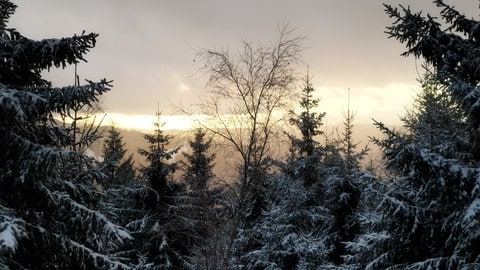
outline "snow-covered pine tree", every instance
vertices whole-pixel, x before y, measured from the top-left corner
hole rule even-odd
[[[375,123],[387,137],[383,139],[377,139],[376,143],[382,147],[389,171],[395,175],[392,181],[379,184],[365,193],[364,200],[376,201],[371,210],[363,215],[366,232],[348,245],[355,255],[349,259],[362,269],[456,269],[475,269],[480,267],[478,250],[480,241],[480,231],[478,195],[480,187],[478,181],[480,171],[477,164],[466,158],[469,150],[464,147],[469,135],[465,119],[452,101],[448,88],[442,87],[433,75],[428,73],[422,81],[422,93],[417,97],[416,106],[403,119],[406,129],[406,134],[391,130],[381,123]],[[439,139],[431,139],[431,132],[437,132]]]
[[[453,7],[440,0],[432,1],[440,10],[440,18],[418,12],[413,12],[408,8],[385,5],[386,12],[394,21],[392,26],[387,27],[387,33],[406,45],[407,50],[404,54],[422,58],[435,69],[437,81],[445,86],[448,94],[460,107],[467,127],[468,138],[460,136],[450,140],[444,144],[456,146],[438,154],[436,147],[414,138],[409,139],[404,136],[397,136],[380,125],[389,136],[382,144],[391,167],[395,168],[405,179],[401,193],[386,200],[395,210],[396,216],[405,215],[402,223],[406,225],[394,230],[404,239],[413,243],[405,246],[409,249],[398,254],[388,251],[383,257],[395,258],[400,263],[412,264],[412,267],[455,268],[480,268],[478,251],[480,240],[480,188],[478,167],[480,159],[480,74],[478,70],[480,55],[480,21],[468,18]],[[455,141],[465,141],[469,143],[468,153],[461,145],[455,145]],[[423,239],[422,247],[431,244],[431,249],[422,249],[418,246]],[[457,157],[455,151],[464,154],[462,158]],[[463,131],[461,126],[457,131]],[[429,240],[428,235],[433,235]]]
[[[59,269],[128,268],[115,254],[115,250],[131,237],[126,230],[110,221],[97,207],[99,195],[92,183],[101,175],[93,170],[93,161],[80,153],[66,149],[69,142],[69,135],[67,130],[55,120],[55,115],[65,113],[73,104],[80,103],[90,106],[98,101],[99,96],[109,90],[111,86],[109,81],[89,82],[85,85],[61,87],[52,87],[50,83],[42,78],[42,71],[52,68],[61,68],[84,61],[85,54],[94,47],[97,35],[93,33],[58,39],[47,39],[36,41],[23,36],[14,29],[6,27],[8,20],[17,7],[8,0],[0,0],[0,49],[2,61],[0,63],[0,147],[0,268]],[[75,175],[66,171],[73,166],[80,169]]]
[[[318,105],[318,100],[313,97],[314,90],[307,75],[300,102],[302,111],[298,114],[291,112],[290,123],[299,129],[301,135],[300,139],[289,135],[291,141],[290,156],[283,166],[283,174],[277,173],[267,174],[263,187],[264,195],[264,202],[261,214],[251,226],[240,231],[235,240],[235,255],[231,268],[238,269],[320,269],[330,266],[329,255],[332,250],[329,233],[333,218],[329,211],[324,205],[324,181],[326,177],[324,165],[329,164],[326,155],[327,148],[316,141],[315,136],[322,134],[321,127],[324,113],[319,114],[314,111]],[[336,151],[338,159],[342,161],[339,151]],[[336,166],[343,162],[335,162]]]
[[[348,96],[347,109],[344,113],[344,119],[343,126],[342,139],[340,142],[340,149],[345,160],[345,166],[344,164],[346,174],[350,174],[354,171],[360,169],[360,163],[363,159],[368,151],[368,147],[361,149],[357,149],[360,142],[355,142],[353,138],[354,124],[355,117],[355,113],[351,111],[350,106],[350,89],[348,89]]]
[[[125,148],[125,143],[123,143],[121,134],[116,127],[112,126],[107,130],[107,134],[103,146],[103,160],[100,165],[102,171],[106,174],[107,178],[104,182],[104,185],[113,184],[119,184],[131,181],[135,178],[135,171],[133,163],[133,154],[129,155],[125,160],[125,155],[127,151]]]

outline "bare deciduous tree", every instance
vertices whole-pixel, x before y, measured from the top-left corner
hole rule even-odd
[[[238,197],[241,212],[253,188],[260,181],[265,169],[265,159],[268,155],[270,139],[274,133],[278,121],[286,110],[285,105],[290,101],[297,75],[295,69],[301,61],[302,43],[304,37],[292,36],[293,32],[286,24],[279,28],[279,39],[270,46],[255,45],[250,42],[242,41],[240,50],[235,54],[231,54],[228,49],[212,50],[204,50],[199,53],[203,72],[209,76],[207,84],[208,95],[204,100],[202,104],[203,113],[212,117],[211,126],[205,126],[209,130],[226,141],[240,157],[239,167],[240,169]]]

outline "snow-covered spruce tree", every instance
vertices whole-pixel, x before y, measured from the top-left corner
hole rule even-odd
[[[151,236],[151,229],[155,223],[153,211],[150,204],[158,199],[157,194],[143,182],[135,179],[119,184],[111,184],[104,187],[104,200],[102,203],[107,212],[107,216],[117,224],[127,229],[133,239],[126,244],[119,248],[116,254],[124,258],[128,258],[129,265],[136,269],[147,269],[151,262],[147,255],[150,251],[147,243]]]
[[[80,100],[72,101],[68,108],[64,111],[58,112],[57,116],[60,120],[64,129],[68,131],[68,140],[65,147],[70,150],[84,153],[93,143],[102,137],[102,124],[105,114],[99,120],[97,116],[102,110],[99,103],[88,104]],[[77,63],[75,63],[75,82],[74,87],[80,86],[80,80],[77,71]],[[75,167],[71,169],[75,171]]]
[[[458,269],[475,269],[480,267],[480,259],[478,251],[480,240],[479,184],[478,179],[480,172],[475,162],[466,158],[470,149],[464,148],[469,136],[465,119],[449,97],[449,89],[442,86],[428,73],[422,83],[422,92],[417,98],[414,109],[403,119],[406,129],[406,134],[389,129],[381,123],[376,123],[386,136],[383,140],[377,139],[376,143],[382,147],[388,168],[396,177],[390,182],[386,182],[366,194],[364,199],[378,198],[372,211],[366,212],[363,219],[367,231],[348,247],[356,254],[349,259],[362,269]],[[431,132],[437,132],[439,139],[431,139]]]
[[[185,157],[183,180],[187,185],[188,189],[184,196],[179,197],[175,209],[179,215],[183,217],[190,232],[190,243],[191,261],[195,266],[196,269],[218,269],[222,267],[223,263],[226,259],[224,253],[219,246],[224,241],[218,241],[217,236],[224,225],[220,222],[219,213],[224,211],[221,203],[222,193],[222,189],[217,187],[213,187],[211,183],[215,176],[213,172],[215,154],[211,153],[212,139],[206,139],[206,133],[201,128],[195,131],[193,140],[189,141],[191,153],[183,153]]]
[[[314,112],[319,101],[313,97],[314,89],[311,85],[307,76],[300,101],[300,105],[303,111],[298,114],[291,112],[290,122],[299,129],[301,137],[299,138],[289,135],[291,143],[289,160],[282,167],[284,174],[266,174],[263,186],[263,205],[261,213],[251,226],[241,229],[234,242],[235,256],[231,267],[241,269],[318,269],[327,263],[329,250],[326,232],[332,220],[327,210],[323,206],[323,199],[320,195],[323,189],[323,184],[320,180],[319,166],[322,160],[324,147],[314,138],[321,133],[320,128],[324,114]]]
[[[368,149],[363,149],[357,150],[358,144],[353,141],[353,129],[354,113],[352,113],[348,102],[347,110],[344,115],[344,129],[338,141],[329,143],[326,147],[325,153],[326,157],[320,168],[324,184],[324,200],[325,206],[329,211],[332,221],[328,230],[328,242],[331,248],[329,255],[329,261],[334,265],[339,266],[344,264],[344,257],[349,254],[345,246],[346,242],[353,241],[360,232],[359,221],[357,217],[357,213],[359,206],[361,193],[364,185],[371,179],[371,174],[361,168],[360,163]]]
[[[394,21],[392,25],[386,28],[388,34],[406,45],[407,51],[402,54],[406,56],[412,55],[423,59],[435,68],[438,81],[445,85],[452,98],[462,107],[468,120],[471,151],[476,160],[480,160],[480,87],[480,74],[478,70],[480,55],[480,32],[479,21],[468,18],[459,11],[448,5],[442,0],[436,0],[432,2],[440,9],[440,21],[435,17],[417,12],[413,12],[408,8],[385,5],[386,12]]]
[[[240,231],[235,240],[235,252],[237,256],[232,262],[229,269],[319,269],[328,264],[328,256],[330,248],[328,246],[328,228],[331,221],[328,211],[321,205],[311,203],[315,193],[311,188],[305,187],[302,182],[296,179],[292,179],[283,174],[273,174],[268,176],[264,186],[266,190],[265,207],[262,216],[252,227]]]
[[[188,185],[191,191],[203,192],[208,189],[208,185],[210,180],[212,179],[214,175],[212,170],[214,166],[213,162],[215,158],[215,154],[209,154],[208,151],[210,151],[212,141],[211,139],[207,140],[205,138],[206,133],[199,128],[194,135],[194,140],[189,142],[191,150],[191,154],[183,153],[187,160],[187,165],[183,177],[185,181]]]
[[[154,190],[161,196],[169,194],[168,180],[169,176],[175,171],[177,166],[176,163],[168,163],[178,151],[178,148],[170,149],[166,149],[172,136],[165,135],[162,129],[163,125],[160,118],[161,114],[159,111],[156,113],[157,119],[154,123],[154,134],[144,134],[144,138],[149,144],[148,149],[138,149],[138,153],[146,158],[147,162],[147,165],[141,167],[140,171],[143,175],[143,177]],[[164,200],[164,197],[159,199]]]
[[[9,1],[0,0],[0,48],[2,61],[0,63],[0,155],[0,268],[27,269],[81,269],[128,268],[114,253],[116,249],[131,237],[124,229],[114,224],[101,212],[97,210],[98,194],[92,183],[100,175],[92,170],[93,164],[91,159],[77,152],[66,149],[69,141],[67,130],[57,123],[54,116],[67,110],[75,103],[94,104],[102,94],[109,90],[110,82],[104,80],[80,86],[52,87],[50,82],[42,79],[41,72],[46,69],[63,67],[83,61],[86,53],[94,47],[97,34],[84,34],[67,38],[34,41],[23,36],[15,30],[7,27],[8,20],[17,7]],[[75,175],[65,172],[73,165],[82,169]]]
[[[141,252],[144,256],[145,265],[154,269],[184,269],[192,266],[188,260],[191,229],[188,223],[177,210],[178,197],[185,192],[185,186],[173,180],[172,175],[177,168],[177,164],[173,159],[174,155],[178,152],[179,148],[167,149],[171,136],[164,134],[162,128],[161,115],[159,111],[156,112],[157,119],[154,123],[155,131],[151,134],[145,134],[144,137],[147,141],[149,145],[149,149],[138,149],[139,153],[146,157],[147,164],[140,169],[143,174],[143,177],[153,191],[146,199],[146,207],[150,214],[145,219],[146,226],[143,227]]]
[[[102,172],[106,173],[107,179],[103,182],[104,186],[111,184],[119,184],[127,182],[133,180],[135,177],[135,171],[133,163],[133,156],[132,154],[125,159],[125,155],[127,151],[125,148],[125,143],[123,143],[121,134],[113,125],[107,130],[107,134],[103,146],[103,160],[100,165]]]
[[[321,130],[325,113],[320,113],[313,111],[318,107],[319,99],[312,97],[315,90],[311,84],[308,74],[305,80],[305,84],[302,90],[300,104],[301,111],[298,115],[293,111],[290,112],[291,116],[289,119],[290,124],[291,124],[298,128],[301,134],[301,139],[291,135],[290,136],[291,145],[290,150],[291,159],[287,165],[286,172],[293,176],[295,178],[300,178],[305,186],[311,186],[318,183],[318,175],[317,166],[321,158],[321,148],[319,142],[315,140],[315,137],[324,133]]]
[[[409,132],[408,136],[416,138],[416,140],[423,141],[430,151],[441,154],[447,157],[467,160],[472,157],[468,153],[467,149],[469,146],[467,128],[468,128],[464,112],[456,101],[450,94],[446,86],[440,83],[431,68],[424,66],[425,73],[419,81],[422,90],[417,95],[413,109],[408,111],[402,119],[404,125]],[[460,151],[451,151],[457,147]]]

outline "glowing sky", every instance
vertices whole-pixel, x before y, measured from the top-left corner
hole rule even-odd
[[[327,117],[337,122],[346,103],[347,88],[351,88],[351,107],[357,114],[357,121],[370,123],[371,117],[393,124],[398,123],[398,117],[410,103],[418,86],[416,80],[419,76],[416,69],[422,63],[410,58],[401,57],[404,47],[395,40],[388,39],[384,31],[391,21],[384,12],[383,3],[410,5],[414,10],[437,10],[430,0],[395,1],[361,0],[241,0],[177,0],[173,1],[149,0],[78,0],[12,0],[19,6],[9,25],[16,28],[25,36],[36,39],[67,36],[84,31],[100,33],[97,46],[87,56],[88,63],[83,63],[78,66],[80,78],[97,79],[106,78],[114,80],[114,89],[103,98],[103,107],[106,112],[121,114],[153,115],[159,102],[163,114],[176,114],[175,106],[197,103],[204,90],[205,78],[195,73],[199,68],[193,61],[197,50],[227,47],[233,51],[242,39],[269,44],[277,38],[277,24],[287,20],[300,36],[306,35],[304,59],[313,77],[313,84],[321,98],[320,111],[327,111]],[[74,76],[72,68],[63,71],[46,74],[56,85],[72,84]],[[448,1],[467,13],[478,9],[478,2],[474,0]],[[306,73],[306,67],[301,72]]]

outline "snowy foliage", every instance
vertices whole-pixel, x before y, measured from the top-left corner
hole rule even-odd
[[[126,183],[126,182],[134,180],[135,176],[135,171],[133,163],[133,157],[131,154],[127,159],[125,156],[126,152],[125,145],[122,140],[120,133],[113,125],[107,131],[107,137],[104,142],[103,149],[103,160],[100,165],[101,171],[105,173],[107,177],[103,184],[105,185],[114,184]]]
[[[183,177],[185,181],[189,186],[191,190],[196,191],[203,191],[207,189],[209,182],[213,177],[214,175],[212,171],[214,164],[215,155],[209,153],[212,143],[212,139],[206,140],[205,137],[206,133],[199,128],[194,135],[194,140],[189,142],[190,147],[192,152],[191,154],[183,153],[187,160],[185,171]]]
[[[155,129],[153,134],[144,134],[144,138],[148,143],[148,149],[138,149],[139,154],[145,157],[147,161],[147,165],[141,167],[140,170],[143,175],[143,177],[158,194],[163,195],[168,194],[168,181],[171,174],[176,170],[177,166],[175,162],[170,162],[174,154],[178,153],[179,148],[167,149],[171,136],[163,134],[162,128],[163,124],[160,120],[160,112],[156,112],[157,120],[153,123],[155,128]]]
[[[55,116],[65,112],[75,104],[93,105],[101,95],[110,89],[110,82],[106,80],[95,82],[88,81],[86,85],[80,85],[56,88],[50,86],[49,82],[41,79],[41,72],[52,67],[64,67],[84,60],[84,56],[95,44],[96,34],[85,34],[68,38],[34,41],[24,37],[15,30],[5,27],[8,19],[16,7],[8,1],[2,0],[0,4],[0,38],[2,57],[0,65],[0,144],[0,206],[0,263],[4,268],[12,267],[54,269],[76,267],[80,269],[93,268],[127,268],[125,261],[114,254],[115,250],[132,238],[127,230],[111,222],[99,208],[101,194],[95,189],[94,184],[102,175],[94,169],[94,161],[78,152],[66,149],[69,143],[68,130],[55,120]]]
[[[4,207],[0,205],[0,252],[1,258],[6,254],[16,253],[15,252],[17,248],[19,240],[27,236],[25,228],[25,222],[19,218],[15,218],[12,210]],[[0,259],[0,267],[2,264],[3,259]]]
[[[318,113],[314,111],[319,104],[319,100],[313,97],[314,92],[315,90],[309,81],[310,79],[307,74],[301,96],[300,103],[301,112],[297,114],[293,111],[291,111],[289,120],[290,124],[296,127],[300,132],[302,138],[296,138],[295,136],[289,135],[291,143],[290,150],[290,157],[285,171],[294,177],[299,177],[303,178],[304,184],[307,186],[315,185],[317,181],[318,173],[316,166],[321,158],[322,152],[317,136],[324,134],[321,130],[325,113]]]
[[[480,22],[467,17],[453,7],[448,5],[442,0],[434,0],[435,5],[440,8],[440,19],[429,15],[425,15],[421,12],[414,12],[408,8],[401,6],[399,8],[385,5],[387,14],[394,20],[392,26],[387,27],[387,31],[391,37],[395,38],[406,45],[407,50],[403,55],[412,55],[423,58],[436,69],[438,80],[447,87],[451,96],[462,108],[469,121],[471,150],[476,159],[480,159],[480,134],[479,130],[480,124],[480,92],[478,86],[480,82],[480,74],[477,69],[480,62],[479,37],[479,28]]]
[[[267,187],[269,194],[266,203],[267,207],[263,213],[259,222],[249,229],[241,230],[235,240],[235,247],[238,258],[231,268],[248,269],[316,269],[327,261],[328,248],[326,230],[330,221],[326,208],[312,203],[314,194],[310,192],[299,182],[280,175],[270,177]]]
[[[364,194],[362,204],[366,206],[361,214],[364,233],[347,245],[354,255],[346,258],[351,264],[363,269],[466,269],[479,267],[478,245],[480,238],[480,225],[477,201],[480,195],[477,180],[480,175],[480,171],[462,143],[467,140],[467,133],[461,133],[464,119],[454,106],[444,107],[444,92],[432,91],[431,87],[435,87],[434,81],[429,81],[428,85],[424,85],[424,91],[418,98],[419,107],[404,118],[407,129],[406,134],[391,130],[381,123],[375,123],[385,135],[384,139],[375,140],[383,149],[388,168],[394,177],[389,181],[370,186]],[[432,139],[431,134],[436,131],[440,137]],[[434,112],[439,117],[431,117]]]

